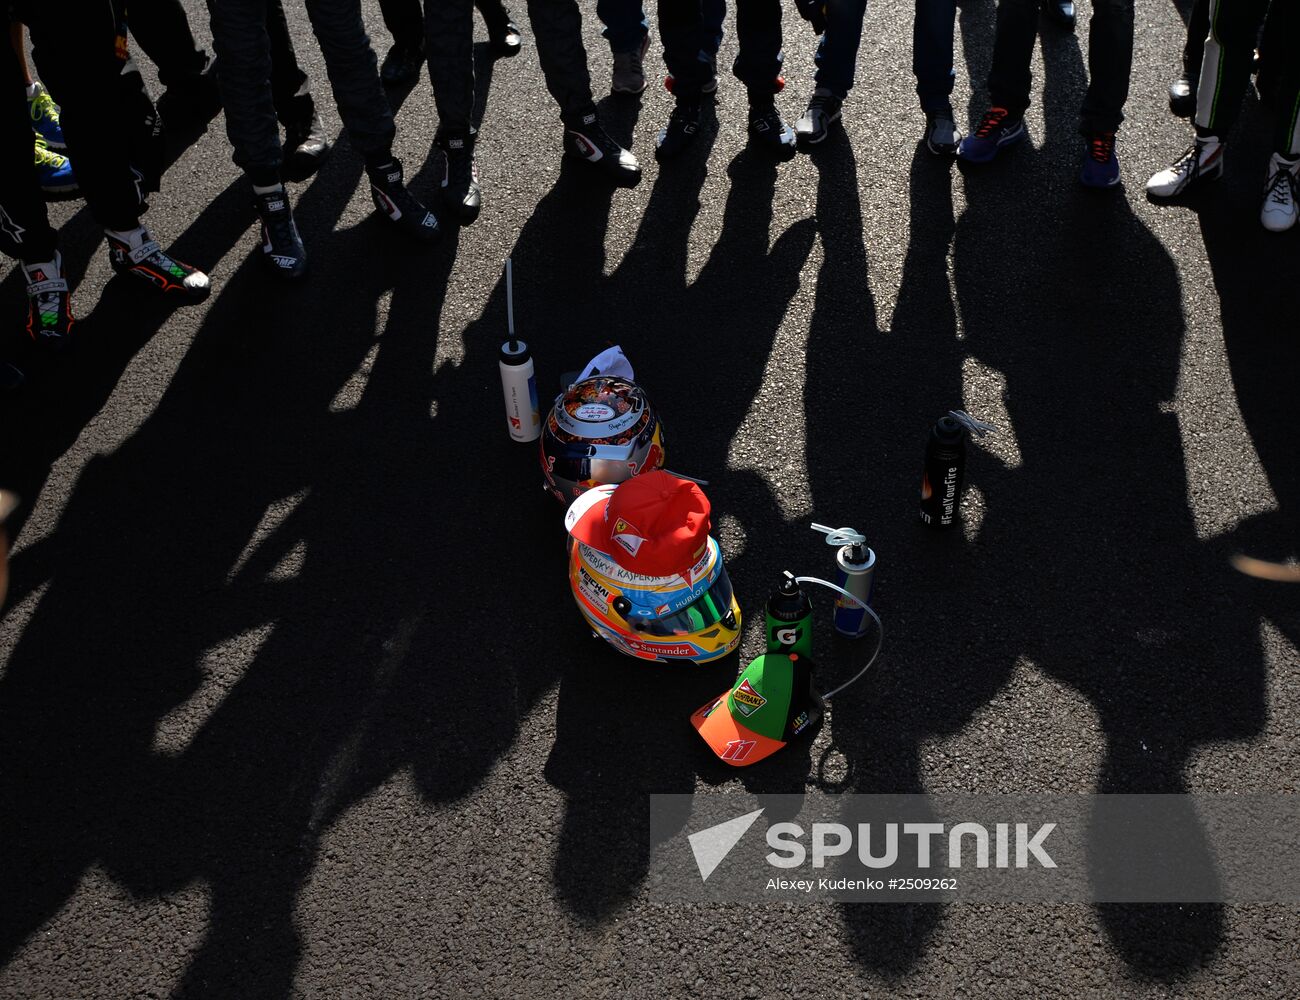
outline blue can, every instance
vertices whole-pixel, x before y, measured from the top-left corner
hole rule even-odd
[[[866,604],[870,604],[873,586],[876,559],[874,551],[864,545],[845,545],[838,550],[836,583]],[[852,638],[860,638],[868,631],[870,619],[863,607],[841,596],[836,601],[833,622],[836,632]]]

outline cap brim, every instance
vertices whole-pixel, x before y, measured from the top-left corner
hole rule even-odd
[[[727,702],[730,688],[717,698],[700,707],[690,718],[691,724],[719,759],[733,766],[747,766],[762,760],[784,747],[786,743],[759,734],[738,722],[730,713]]]
[[[598,529],[602,526],[605,508],[615,487],[611,485],[602,485],[588,490],[572,502],[565,515],[565,526],[570,535],[580,541],[599,549],[601,547],[597,539]]]

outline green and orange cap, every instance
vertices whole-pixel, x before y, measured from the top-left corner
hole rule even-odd
[[[823,702],[811,686],[812,663],[796,654],[765,653],[746,666],[730,689],[692,714],[691,723],[713,752],[723,761],[734,766],[748,766],[771,755],[814,724],[823,714]]]

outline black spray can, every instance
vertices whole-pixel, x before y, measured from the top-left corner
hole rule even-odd
[[[929,435],[925,452],[923,479],[921,489],[920,519],[928,526],[947,529],[957,523],[965,470],[967,428],[951,415],[937,419]]]
[[[807,657],[812,656],[812,608],[811,601],[790,572],[785,570],[780,587],[772,593],[766,607],[766,637],[767,653],[793,653]]]

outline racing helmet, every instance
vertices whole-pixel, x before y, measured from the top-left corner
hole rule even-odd
[[[661,425],[643,390],[625,377],[597,375],[576,382],[559,396],[543,425],[540,441],[540,458],[548,492],[566,504],[596,485],[620,483],[644,471],[663,467],[665,455]]]
[[[666,662],[709,662],[734,651],[740,639],[741,615],[717,540],[709,536],[709,504],[699,486],[656,469],[621,484],[595,487],[574,502],[565,518],[571,537],[569,579],[576,604],[592,631],[622,653],[639,659]]]

